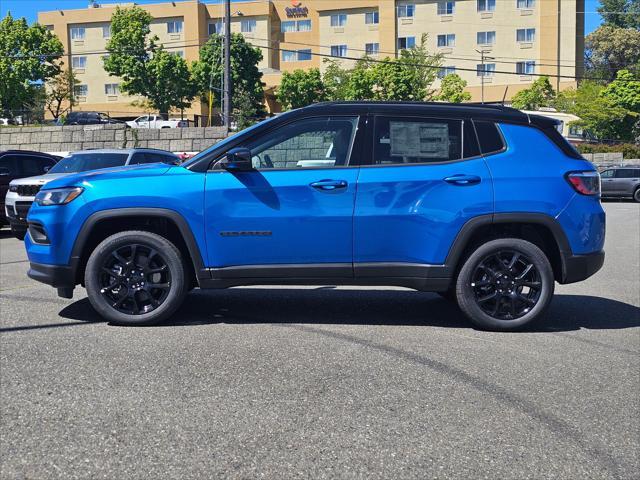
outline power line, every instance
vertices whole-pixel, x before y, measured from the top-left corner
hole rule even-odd
[[[364,60],[370,63],[392,64],[394,60],[383,60],[366,57],[362,57],[340,56],[315,52],[309,52],[310,55],[325,58],[330,58],[340,60],[357,61]],[[579,80],[586,80],[601,81],[604,79],[593,77],[552,74],[534,73],[529,73],[525,75],[527,76]],[[5,58],[12,58],[16,59],[23,58],[40,58],[44,59],[50,57],[56,58],[60,55],[50,54],[46,55],[5,56]],[[257,48],[262,48],[279,52],[286,51],[291,52],[291,49],[269,46],[263,46],[253,45]],[[173,49],[196,47],[202,47],[205,43],[198,42],[193,44],[186,43],[180,46],[173,47]],[[108,55],[110,52],[106,51],[84,52],[78,56],[101,55]],[[524,75],[519,73],[501,70],[495,70],[490,73],[505,75]],[[426,68],[422,65],[403,62],[402,65],[409,67],[422,68]],[[455,68],[460,71],[478,72],[477,67],[476,69],[460,67]],[[429,66],[430,69],[440,69],[440,66]],[[76,56],[71,54],[65,54],[62,56]],[[145,51],[151,51],[148,47]],[[564,67],[568,69],[573,67]]]

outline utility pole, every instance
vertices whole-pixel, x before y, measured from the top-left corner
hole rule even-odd
[[[482,76],[481,74],[481,103],[485,104],[484,103],[484,95],[485,77],[486,73],[485,68],[485,60],[489,59],[490,60],[494,59],[492,58],[494,57],[485,57],[485,54],[489,52],[486,50],[477,50],[475,51],[481,55]]]
[[[231,126],[231,112],[232,108],[231,95],[231,63],[230,59],[231,47],[231,0],[225,0],[225,11],[224,34],[224,93],[223,118],[224,126],[229,130]]]

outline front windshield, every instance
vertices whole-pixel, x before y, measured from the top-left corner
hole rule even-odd
[[[181,166],[187,168],[191,165],[197,162],[214,150],[224,147],[227,144],[236,139],[238,135],[243,134],[249,133],[257,128],[262,126],[278,118],[277,116],[273,116],[261,122],[255,124],[230,136],[206,149],[197,154],[188,161],[182,164]]]
[[[50,169],[47,173],[74,173],[119,166],[124,166],[129,155],[126,153],[84,153],[82,154],[73,154],[60,160],[57,164]]]

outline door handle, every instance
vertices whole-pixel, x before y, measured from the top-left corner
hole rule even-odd
[[[333,191],[346,188],[349,184],[343,180],[332,180],[328,179],[326,180],[322,180],[315,182],[311,183],[310,186],[316,189],[326,191]]]
[[[481,178],[477,176],[473,175],[465,175],[459,174],[461,175],[456,175],[444,178],[444,181],[453,185],[462,186],[466,186],[478,184],[481,182]]]

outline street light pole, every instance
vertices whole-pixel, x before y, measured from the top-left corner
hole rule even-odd
[[[229,131],[231,124],[231,111],[232,107],[231,98],[231,64],[230,60],[231,46],[231,0],[225,0],[224,45],[224,98],[223,119],[224,125]]]

